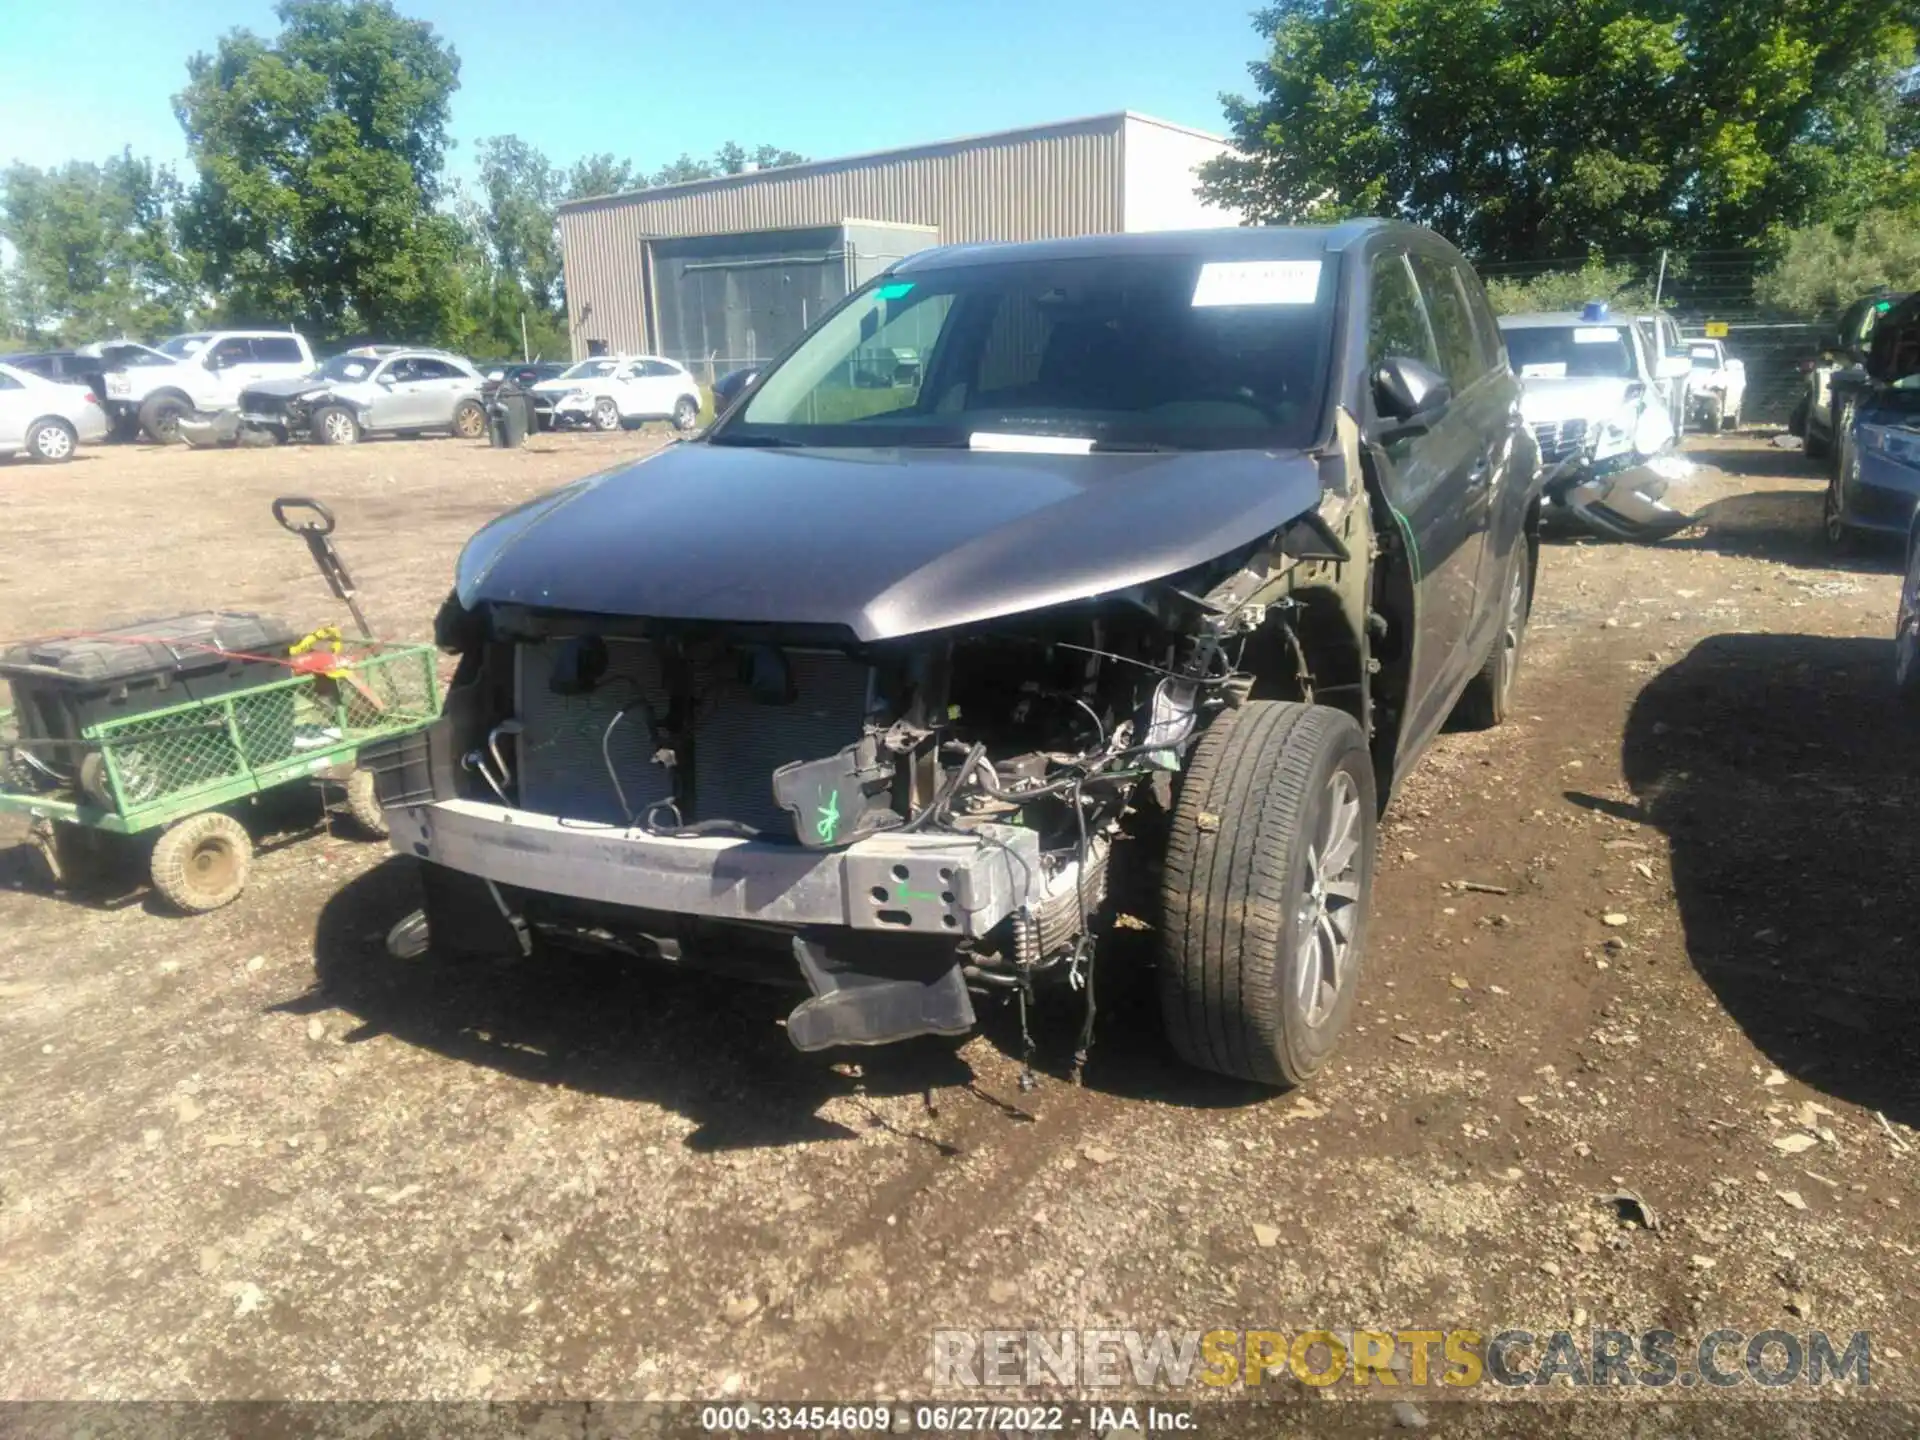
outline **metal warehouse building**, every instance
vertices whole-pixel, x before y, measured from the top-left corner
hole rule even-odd
[[[657,353],[687,363],[704,378],[775,355],[825,309],[901,256],[934,245],[1232,225],[1237,217],[1197,199],[1195,167],[1229,149],[1223,139],[1128,111],[1030,128],[699,181],[568,203],[559,212],[573,354]]]

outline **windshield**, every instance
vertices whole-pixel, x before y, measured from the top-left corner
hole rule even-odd
[[[582,361],[572,366],[557,378],[570,379],[605,378],[614,376],[622,363],[612,359],[599,358]]]
[[[172,363],[171,357],[139,344],[129,343],[106,344],[98,347],[98,353],[102,361],[125,368],[163,365]]]
[[[1718,352],[1711,346],[1695,346],[1690,349],[1691,368],[1709,371],[1719,368],[1721,362]]]
[[[190,358],[204,348],[211,336],[204,334],[188,334],[171,338],[163,342],[159,348],[163,353],[176,359]]]
[[[314,372],[314,377],[335,381],[356,381],[366,379],[379,362],[377,357],[344,354],[331,357]]]
[[[1636,374],[1630,333],[1618,326],[1569,325],[1565,326],[1515,326],[1502,328],[1511,364],[1521,379],[1594,378],[1631,378]]]
[[[1040,436],[1113,448],[1301,448],[1314,440],[1325,396],[1335,282],[1320,259],[1214,263],[1176,254],[959,265],[908,279],[883,277],[826,319],[765,377],[748,405],[715,432],[715,443],[845,446],[982,445],[982,436]]]

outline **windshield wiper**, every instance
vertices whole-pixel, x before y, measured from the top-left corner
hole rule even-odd
[[[1184,447],[1160,442],[1144,441],[1102,441],[1096,440],[1092,447],[1092,453],[1179,453]]]
[[[749,433],[745,434],[723,434],[709,437],[708,444],[748,447],[800,447],[802,442],[789,438],[770,435]]]

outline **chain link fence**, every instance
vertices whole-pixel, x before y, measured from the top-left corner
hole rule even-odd
[[[1483,278],[1518,283],[1560,295],[1575,276],[1597,272],[1630,279],[1630,288],[1613,302],[1617,314],[1648,307],[1655,293],[1686,339],[1722,338],[1729,355],[1744,362],[1747,387],[1741,413],[1742,424],[1785,425],[1808,384],[1802,366],[1831,344],[1839,314],[1782,314],[1757,302],[1755,285],[1768,257],[1749,251],[1677,251],[1490,264],[1477,267]],[[1587,298],[1611,299],[1604,293]]]

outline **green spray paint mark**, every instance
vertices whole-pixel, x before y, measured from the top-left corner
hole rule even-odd
[[[903,886],[896,891],[897,899],[904,903],[916,900],[932,902],[939,900],[939,894],[932,892],[917,891]]]
[[[1419,548],[1407,518],[1389,504],[1389,510],[1396,522],[1406,544],[1413,580],[1417,584],[1421,579],[1423,570]]]
[[[837,789],[824,792],[824,798],[817,811],[816,834],[823,843],[831,844],[834,840],[840,818]]]
[[[894,282],[878,287],[874,292],[874,298],[881,301],[890,301],[905,298],[915,287],[915,282]]]

